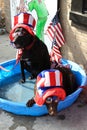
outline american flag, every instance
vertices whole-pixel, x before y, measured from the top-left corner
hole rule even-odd
[[[56,61],[57,63],[61,61],[60,60],[62,57],[61,53],[58,46],[54,45],[53,46],[53,47],[50,53],[50,59],[52,62]]]
[[[53,60],[54,59],[57,63],[58,61],[61,57],[62,57],[60,52],[59,48],[65,44],[65,40],[63,34],[60,22],[58,16],[58,12],[59,14],[58,10],[56,14],[49,25],[47,29],[47,32],[46,32],[48,36],[52,43],[52,47],[51,56],[52,62]]]

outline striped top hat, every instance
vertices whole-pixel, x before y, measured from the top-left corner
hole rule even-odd
[[[21,13],[15,16],[14,17],[14,21],[13,19],[14,23],[13,21],[13,27],[10,33],[9,37],[11,41],[12,43],[14,39],[14,32],[16,28],[21,27],[25,29],[32,35],[34,35],[34,34],[33,30],[36,24],[36,22],[34,18],[31,14],[27,13]]]
[[[36,84],[37,89],[36,94],[34,98],[35,102],[40,106],[42,106],[45,102],[46,98],[50,96],[56,96],[59,98],[57,99],[64,100],[66,96],[66,93],[64,89],[62,88],[63,84],[62,85],[63,81],[62,74],[59,70],[51,69],[49,70],[45,70],[40,73],[37,77]]]

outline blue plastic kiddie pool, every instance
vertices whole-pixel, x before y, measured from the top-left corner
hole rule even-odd
[[[31,107],[27,107],[26,104],[27,101],[33,97],[34,89],[35,79],[31,80],[28,79],[29,73],[26,72],[26,79],[27,79],[25,83],[24,84],[20,84],[18,81],[20,80],[21,76],[20,66],[18,63],[14,68],[14,69],[8,72],[4,71],[5,70],[0,69],[0,109],[13,113],[19,115],[39,116],[41,116],[49,113],[45,105],[41,106],[39,106],[36,104],[35,104]],[[83,69],[77,64],[71,61],[64,59],[62,59],[62,64],[66,65],[69,64],[74,74],[75,74],[78,85],[78,86],[82,86],[85,85],[86,81],[86,75]],[[57,108],[58,110],[58,112],[70,106],[75,102],[82,90],[83,89],[79,87],[75,92],[66,97],[64,101],[60,101]],[[0,65],[9,70],[13,67],[16,61],[14,60],[16,59],[11,59],[13,60],[7,61],[5,62],[0,64]]]

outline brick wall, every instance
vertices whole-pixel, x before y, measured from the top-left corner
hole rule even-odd
[[[71,60],[77,63],[83,67],[85,70],[87,74],[87,28],[79,26],[79,25],[72,24],[71,20],[69,20],[69,15],[71,8],[71,0],[67,0],[67,3],[66,0],[60,0],[60,17],[63,30],[63,32],[65,37],[66,43],[62,48],[61,50],[62,52],[63,57],[67,59]]]

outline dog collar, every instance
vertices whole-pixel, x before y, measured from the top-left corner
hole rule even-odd
[[[34,39],[32,43],[28,46],[23,49],[30,50],[33,46],[34,44],[36,39]]]

